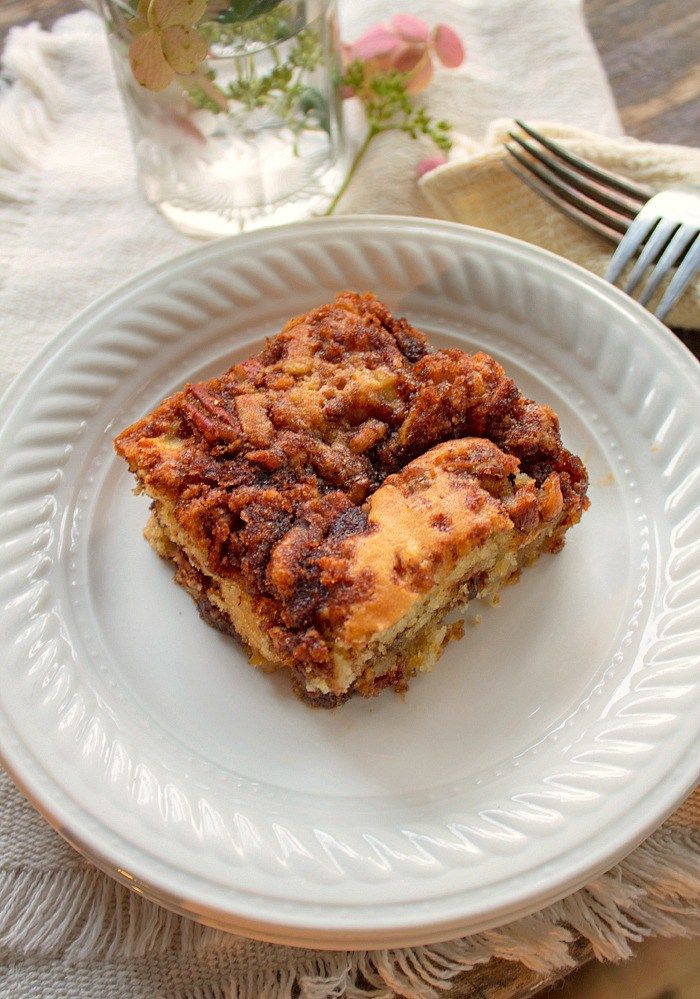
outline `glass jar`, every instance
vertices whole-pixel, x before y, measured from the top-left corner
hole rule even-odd
[[[341,182],[345,167],[340,92],[340,55],[335,0],[235,0],[203,4],[200,0],[99,0],[134,144],[140,185],[145,195],[175,227],[189,234],[210,238],[323,213]]]

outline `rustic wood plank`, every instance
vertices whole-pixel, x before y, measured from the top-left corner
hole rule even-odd
[[[583,0],[589,27],[608,75],[626,131],[637,138],[661,142],[696,145],[700,142],[700,5],[683,0]]]

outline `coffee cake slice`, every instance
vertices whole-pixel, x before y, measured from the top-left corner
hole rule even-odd
[[[205,620],[242,640],[253,664],[265,669],[288,668],[297,694],[313,703],[333,707],[354,693],[371,696],[388,686],[402,691],[414,673],[430,668],[458,627],[444,623],[447,612],[478,596],[492,596],[543,551],[555,552],[587,506],[587,476],[581,460],[563,448],[554,411],[523,397],[498,363],[485,354],[431,349],[426,337],[371,296],[345,292],[332,303],[293,320],[256,355],[209,381],[187,386],[117,437],[115,445],[153,505],[145,536],[160,555],[175,562],[175,579],[192,594]]]

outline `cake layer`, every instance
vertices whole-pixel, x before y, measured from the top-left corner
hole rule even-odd
[[[222,622],[242,639],[259,664],[268,669],[289,666],[303,695],[341,697],[353,689],[369,695],[388,685],[395,686],[434,663],[450,633],[442,622],[447,612],[486,592],[492,595],[519,572],[522,551],[530,558],[551,545],[564,506],[554,477],[539,490],[531,478],[518,472],[518,462],[485,440],[469,438],[441,444],[388,479],[365,504],[365,529],[338,544],[326,542],[316,552],[322,580],[336,599],[319,609],[319,630],[328,650],[328,666],[320,673],[273,644],[274,631],[249,595],[242,580],[209,572],[204,549],[195,547],[178,522],[172,502],[158,498],[145,535],[160,554],[176,562],[178,580],[192,593],[206,619]],[[270,572],[285,571],[289,536],[277,544],[270,557]]]

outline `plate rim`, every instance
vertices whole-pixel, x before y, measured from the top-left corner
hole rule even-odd
[[[700,394],[700,368],[689,349],[663,324],[625,294],[579,266],[548,251],[504,235],[451,222],[405,216],[365,215],[311,220],[230,237],[194,247],[170,257],[105,293],[84,309],[52,337],[15,378],[2,395],[3,424],[46,363],[63,350],[88,322],[94,322],[101,313],[138,290],[144,292],[166,272],[174,276],[192,260],[213,258],[245,243],[264,243],[272,236],[301,229],[371,227],[379,224],[392,230],[422,229],[445,230],[468,239],[514,247],[534,258],[542,258],[578,279],[644,321],[645,332],[667,356],[693,373]],[[700,746],[697,751],[666,773],[635,805],[635,814],[651,797],[661,798],[653,811],[654,818],[634,827],[633,836],[619,836],[615,846],[607,848],[587,864],[579,864],[573,875],[548,893],[534,888],[517,897],[517,913],[511,901],[479,922],[468,918],[465,926],[471,934],[531,912],[566,895],[611,866],[655,829],[695,785],[700,767]],[[429,934],[425,922],[391,920],[395,930],[391,943],[387,923],[381,929],[325,930],[328,920],[319,916],[315,924],[289,918],[277,923],[266,921],[263,928],[251,924],[251,917],[238,917],[229,911],[225,917],[226,926],[253,937],[283,943],[334,949],[349,947],[406,946],[445,939],[463,932],[455,924],[467,917],[454,916],[431,922]],[[117,874],[120,859],[96,852],[73,825],[84,810],[68,797],[62,811],[56,807],[56,794],[63,799],[65,793],[54,785],[53,814],[43,802],[37,786],[42,780],[39,760],[32,781],[17,763],[22,755],[30,757],[29,751],[18,742],[15,754],[7,751],[5,712],[0,704],[0,757],[14,780],[54,828],[92,862],[129,887],[129,881]],[[222,925],[196,910],[202,902],[178,892],[186,907],[167,897],[168,886],[150,877],[138,875],[138,884],[146,896],[201,921]],[[556,860],[559,865],[572,851],[568,849]],[[136,873],[138,865],[131,861],[125,866]],[[165,862],[174,875],[178,867]],[[188,874],[185,878],[193,884],[197,878]],[[607,826],[597,832],[596,840],[602,835]],[[32,760],[23,762],[31,770]],[[108,830],[112,837],[120,835]]]
[[[540,256],[578,277],[646,322],[650,322],[662,347],[695,372],[700,392],[700,363],[686,345],[663,322],[619,288],[578,264],[549,250],[509,235],[470,225],[428,217],[380,214],[348,214],[340,216],[331,216],[274,226],[215,239],[178,252],[113,287],[82,308],[43,345],[11,380],[0,395],[0,410],[3,414],[0,431],[5,420],[5,406],[27,378],[39,370],[43,362],[64,339],[64,347],[83,324],[108,307],[112,301],[158,277],[171,267],[185,263],[200,256],[214,256],[224,247],[258,240],[292,230],[318,227],[350,226],[365,223],[397,224],[401,227],[420,225],[479,237],[498,244],[511,245],[535,256]]]

